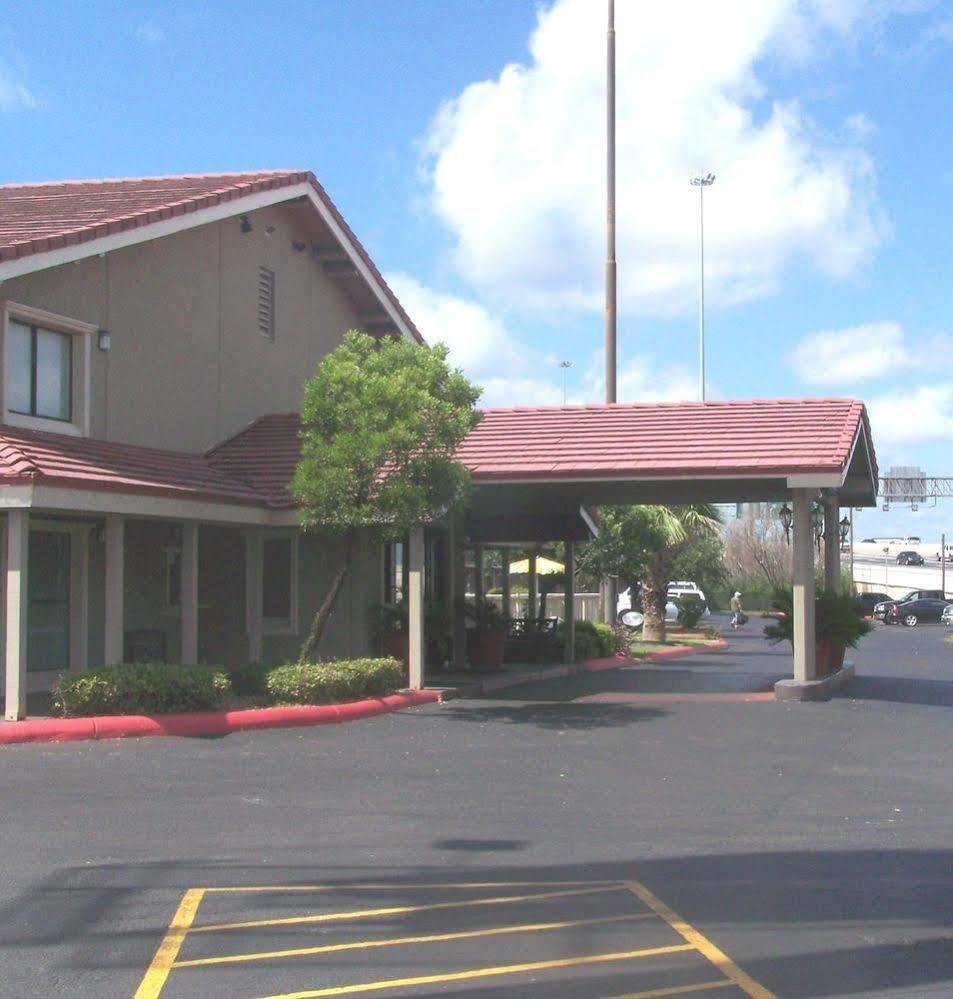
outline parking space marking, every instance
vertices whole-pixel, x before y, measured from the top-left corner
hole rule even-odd
[[[222,893],[240,894],[245,893],[284,893],[305,892],[324,893],[338,891],[387,891],[457,889],[502,889],[546,887],[553,888],[584,887],[621,887],[619,880],[571,880],[541,882],[535,881],[455,882],[396,883],[325,884],[319,885],[285,885],[227,886],[205,887],[205,894]]]
[[[753,999],[776,999],[773,993],[756,981],[731,960],[728,956],[702,934],[680,917],[645,886],[636,881],[630,881],[626,883],[631,892],[665,921],[690,944],[702,954],[725,975]]]
[[[157,999],[172,968],[186,935],[194,920],[204,894],[204,888],[190,888],[184,895],[176,911],[165,935],[133,999]]]
[[[195,959],[175,962],[172,967],[181,968],[333,953],[344,951],[440,942],[512,934],[543,932],[561,929],[654,918],[654,912],[625,914],[614,916],[530,924],[522,924],[450,933],[420,935],[380,940],[369,940],[302,948]]]
[[[665,997],[682,995],[702,991],[707,991],[729,987],[737,987],[735,982],[724,979],[720,979],[709,982],[696,983],[691,985],[672,987],[632,993],[617,997],[614,999],[661,999]]]
[[[643,958],[694,950],[694,946],[688,943],[623,952],[590,955],[513,965],[477,968],[459,972],[454,972],[325,988],[273,995],[264,999],[319,999],[325,997],[346,995],[404,987],[471,980],[479,978],[537,971]]]
[[[532,900],[593,894],[626,889],[626,884],[611,885],[546,892],[461,900],[410,906],[395,906],[364,910],[349,910],[338,912],[279,918],[275,919],[201,925],[191,928],[190,933],[203,933],[246,929],[251,928],[319,923],[428,911],[513,903]]]

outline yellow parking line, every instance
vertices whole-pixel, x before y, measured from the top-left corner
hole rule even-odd
[[[637,881],[630,881],[626,883],[631,892],[665,921],[688,942],[701,953],[735,984],[753,999],[776,999],[773,993],[756,981],[731,960],[724,952],[679,916],[646,887]]]
[[[173,966],[186,934],[193,921],[205,890],[192,888],[186,891],[177,909],[161,943],[135,994],[134,999],[157,999]]]
[[[697,992],[736,986],[735,982],[725,979],[708,982],[696,983],[691,985],[665,988],[628,994],[624,996],[615,997],[615,999],[662,999],[662,997],[674,996]]]
[[[350,985],[331,987],[270,996],[265,999],[318,999],[322,997],[346,995],[397,988],[404,988],[419,985],[462,981],[494,976],[523,973],[543,970],[650,957],[660,955],[695,950],[689,943],[655,948],[544,961],[515,965],[482,968],[401,979],[386,980]]]
[[[328,922],[436,910],[513,903],[531,900],[592,894],[615,890],[625,890],[627,886],[620,884],[548,892],[472,899],[418,905],[400,906],[363,910],[356,910],[272,919],[204,925],[191,928],[190,933],[212,932],[260,927]]]
[[[256,893],[327,892],[340,891],[391,890],[398,891],[408,889],[483,889],[548,887],[552,888],[584,886],[600,886],[625,887],[620,880],[594,881],[576,881],[519,881],[485,882],[393,883],[330,884],[324,885],[269,885],[205,887],[205,893]]]
[[[512,934],[542,932],[559,929],[627,921],[655,918],[655,913],[647,912],[605,917],[531,924],[521,924],[460,932],[412,936],[379,940],[369,940],[266,952],[252,953],[177,961],[172,967],[181,968],[332,953],[343,951],[447,941]]]

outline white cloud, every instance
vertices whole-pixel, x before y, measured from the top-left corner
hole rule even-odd
[[[35,97],[26,86],[14,78],[4,67],[0,64],[0,111],[36,108],[38,103]]]
[[[479,405],[559,404],[562,400],[561,381],[556,380],[556,359],[543,357],[520,342],[502,321],[476,302],[433,290],[403,272],[387,275],[386,280],[429,343],[445,343],[450,349],[450,359],[484,389]],[[539,372],[548,366],[554,373],[552,378],[540,377]]]
[[[644,5],[630,0],[617,6],[618,192],[619,294],[623,305],[643,312],[672,313],[694,308],[697,277],[698,195],[687,183],[692,174],[712,169],[718,178],[705,197],[707,294],[714,303],[737,302],[772,291],[789,261],[805,258],[823,273],[839,278],[856,272],[886,235],[886,225],[876,199],[876,184],[859,117],[848,119],[839,136],[824,136],[798,104],[771,99],[756,71],[765,58],[808,59],[821,31],[852,37],[865,18],[874,22],[888,4],[855,0],[736,0],[729,4],[703,4],[693,0]],[[473,83],[442,107],[425,138],[424,168],[433,209],[455,236],[457,268],[490,300],[526,309],[601,309],[604,205],[604,7],[587,0],[559,0],[541,12],[530,42],[531,60],[506,66],[496,79]]]
[[[953,382],[947,381],[934,384],[902,389],[867,400],[871,421],[872,438],[876,447],[883,445],[888,448],[914,443],[937,441],[953,443]]]
[[[664,366],[647,357],[640,356],[624,360],[617,366],[617,397],[620,402],[670,402],[693,401],[698,399],[698,376],[686,368],[678,365]],[[605,393],[604,351],[599,350],[594,355],[586,376],[586,397],[590,400],[603,400]]]
[[[797,376],[807,384],[826,385],[851,382],[879,377],[914,365],[918,358],[907,349],[902,328],[898,322],[882,321],[835,330],[820,331],[803,338],[790,354],[790,360]]]
[[[137,27],[135,33],[138,40],[150,45],[158,45],[165,41],[167,36],[165,30],[154,22],[150,21],[142,24]]]

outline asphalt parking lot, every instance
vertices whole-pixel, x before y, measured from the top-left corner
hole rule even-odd
[[[518,688],[485,700],[451,702],[343,726],[242,734],[220,739],[167,739],[11,747],[3,750],[0,909],[0,996],[224,996],[437,995],[559,997],[698,995],[813,996],[948,996],[953,994],[953,805],[950,793],[953,648],[937,628],[879,628],[856,656],[858,675],[842,697],[822,705],[735,700],[652,700],[665,678],[622,671]],[[756,687],[784,666],[749,632],[724,655],[672,663],[671,684],[681,691],[715,689],[719,669],[737,689]]]

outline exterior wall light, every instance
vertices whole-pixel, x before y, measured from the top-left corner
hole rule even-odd
[[[790,532],[793,520],[793,515],[791,509],[784,503],[778,513],[785,535],[786,542],[790,545]]]
[[[98,349],[105,352],[111,350],[111,335],[108,329],[99,329],[97,332],[97,343]]]
[[[816,502],[812,504],[811,513],[811,522],[817,547],[820,551],[820,543],[824,536],[824,511],[821,503]]]
[[[244,235],[252,231],[253,227],[247,215],[239,216],[240,230]]]
[[[846,514],[839,523],[839,527],[840,539],[842,543],[846,542],[850,531],[850,522]]]

